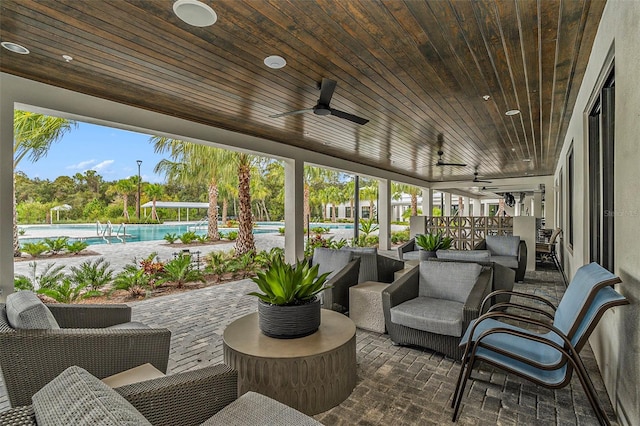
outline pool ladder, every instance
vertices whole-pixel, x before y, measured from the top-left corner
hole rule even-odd
[[[99,220],[96,223],[96,229],[97,235],[102,237],[104,241],[110,244],[113,237],[121,241],[119,242],[125,243],[126,235],[126,227],[124,223],[121,223],[117,229],[114,236],[113,228],[113,224],[109,221],[103,226]],[[122,237],[120,235],[122,231]]]

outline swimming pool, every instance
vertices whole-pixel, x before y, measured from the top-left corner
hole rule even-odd
[[[67,224],[65,225],[30,225],[20,226],[19,229],[24,230],[24,235],[19,237],[20,244],[41,241],[45,238],[69,237],[70,242],[81,240],[91,245],[108,243],[101,235],[106,225],[102,224],[99,232],[96,224],[81,224],[75,225]],[[194,223],[141,225],[133,224],[121,226],[114,223],[111,233],[111,242],[116,243],[122,242],[115,235],[124,236],[125,242],[137,242],[163,240],[166,234],[174,234],[178,236],[188,231],[193,231],[198,235],[205,235],[207,230],[206,226],[198,226]],[[278,233],[278,226],[259,223],[253,231],[254,234],[265,233]],[[220,227],[219,231],[222,235],[233,231],[237,232],[237,228],[224,228]],[[279,227],[284,226],[280,223]]]

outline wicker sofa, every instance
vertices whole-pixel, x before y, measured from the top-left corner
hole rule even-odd
[[[131,322],[131,308],[126,305],[75,305],[57,304],[45,305],[31,292],[22,291],[8,295],[6,304],[0,304],[0,366],[11,406],[29,405],[33,395],[68,367],[78,365],[100,379],[149,362],[162,373],[167,371],[171,332],[164,328],[155,329],[140,323]]]
[[[321,425],[317,421],[287,406],[260,394],[249,392],[237,399],[237,372],[222,364],[132,384],[112,389],[80,367],[75,366],[69,367],[34,395],[32,404],[13,408],[0,414],[0,424],[7,426],[26,426],[44,424],[84,426],[95,425],[107,426],[130,425],[172,425],[189,426],[202,424],[209,426],[283,424],[310,426]]]
[[[463,352],[459,346],[460,338],[472,320],[479,316],[482,302],[491,290],[492,276],[492,268],[474,263],[421,261],[419,265],[403,275],[382,292],[383,309],[386,328],[392,341],[397,344],[421,346],[441,353],[455,359],[461,359]]]

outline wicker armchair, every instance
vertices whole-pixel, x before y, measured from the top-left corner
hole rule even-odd
[[[220,364],[188,372],[184,372],[110,389],[83,370],[73,367],[60,375],[35,397],[32,405],[16,407],[0,413],[0,424],[4,426],[37,426],[35,411],[46,414],[48,420],[62,425],[68,418],[73,418],[73,424],[84,425],[98,424],[95,419],[107,413],[115,418],[128,419],[128,424],[151,424],[158,426],[226,425],[231,424],[257,425],[262,424],[293,424],[303,426],[316,426],[321,425],[313,419],[268,397],[250,391],[238,399],[237,390],[237,372],[224,364]],[[86,393],[81,396],[82,402],[60,406],[59,401],[69,397],[68,388],[77,388],[75,384],[62,382],[70,376],[77,377],[89,385]],[[129,402],[132,407],[127,408],[122,398]],[[99,424],[107,422],[106,417]]]
[[[34,394],[68,367],[78,365],[100,379],[149,362],[161,372],[167,371],[171,332],[167,329],[153,329],[137,323],[132,323],[132,328],[104,328],[123,324],[131,321],[131,308],[126,305],[75,305],[57,304],[47,305],[61,329],[15,329],[9,324],[6,312],[5,304],[0,304],[0,365],[11,407],[29,405]]]
[[[392,341],[397,344],[406,345],[414,345],[428,348],[455,359],[460,359],[464,351],[459,346],[460,338],[472,320],[479,316],[483,299],[491,291],[492,268],[470,263],[444,262],[434,262],[424,261],[403,275],[382,292],[382,299],[386,328]],[[424,277],[432,275],[448,276],[450,281],[456,281],[457,277],[464,277],[466,282],[461,288],[454,283],[444,283],[439,290],[442,294],[429,296],[431,284],[424,284]],[[459,287],[453,290],[456,294],[450,298],[446,296],[455,287]],[[394,319],[394,313],[398,318],[402,314],[402,320]],[[405,310],[399,314],[398,307]]]

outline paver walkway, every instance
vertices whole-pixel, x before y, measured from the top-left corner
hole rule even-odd
[[[326,425],[418,425],[449,424],[452,411],[449,407],[459,369],[459,363],[428,350],[394,346],[387,335],[357,329],[357,343],[358,383],[352,395],[340,405],[314,417]],[[153,326],[166,327],[172,331],[172,344],[168,371],[173,373],[197,368],[222,362],[222,336],[224,328],[235,319],[256,310],[256,299],[245,295],[255,287],[249,279],[179,294],[170,295],[132,303],[134,320],[141,321]],[[578,381],[574,378],[570,386],[559,390],[548,390],[499,371],[485,367],[467,389],[470,396],[464,398],[459,425],[593,425],[597,423],[587,399]],[[524,284],[517,284],[515,289],[556,299],[560,298],[564,290],[559,274],[553,270],[528,273]],[[597,391],[610,419],[615,419],[591,351],[588,344],[581,353]],[[3,385],[0,389],[0,410],[6,409],[8,404]]]

